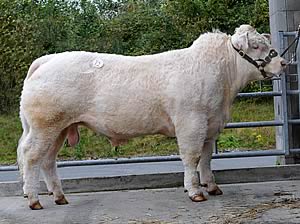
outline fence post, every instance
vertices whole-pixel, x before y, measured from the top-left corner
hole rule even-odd
[[[300,1],[290,0],[269,0],[269,4],[270,24],[272,40],[272,45],[278,49],[283,48],[283,36],[277,34],[281,31],[285,32],[290,31],[296,31],[300,22]],[[286,149],[286,155],[280,158],[280,162],[283,164],[293,164],[300,163],[300,154],[293,154],[289,153],[289,148],[300,148],[300,124],[285,124],[285,126],[276,128],[276,148]],[[283,94],[283,97],[286,96],[283,104],[278,96],[274,98],[275,119],[285,120],[283,112],[287,112],[288,113],[286,118],[291,119],[299,119],[300,112],[299,95],[289,95]],[[275,91],[287,89],[290,90],[298,90],[300,85],[300,72],[299,57],[298,60],[298,70],[296,65],[290,66],[287,72],[289,74],[299,74],[296,76],[290,77],[286,77],[287,86],[281,86],[286,84],[275,81],[273,85]],[[287,37],[286,44],[287,44],[293,40]],[[285,104],[287,108],[283,108]]]

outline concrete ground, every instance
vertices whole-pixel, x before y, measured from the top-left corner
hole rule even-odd
[[[270,223],[274,224],[279,223],[285,224],[300,223],[300,180],[284,181],[244,184],[220,185],[225,195],[219,196],[208,196],[208,201],[200,203],[191,202],[183,191],[183,188],[176,188],[149,190],[115,191],[106,192],[71,194],[67,194],[70,205],[56,206],[50,196],[41,196],[41,202],[45,209],[38,211],[31,211],[27,206],[27,201],[21,197],[0,197],[0,224],[13,224],[18,223],[27,224],[37,223],[41,224],[78,223],[82,224],[87,223],[92,224],[97,223],[120,224],[124,223],[137,224],[197,223],[220,224],[251,223],[249,224]]]

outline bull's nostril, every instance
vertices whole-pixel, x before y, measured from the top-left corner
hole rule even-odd
[[[287,61],[285,60],[283,60],[280,62],[282,67],[286,67],[287,65]]]

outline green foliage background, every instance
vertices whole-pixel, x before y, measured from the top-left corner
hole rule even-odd
[[[115,53],[129,55],[151,54],[173,49],[187,47],[202,33],[217,28],[224,32],[232,33],[237,26],[244,23],[249,23],[255,26],[259,31],[268,32],[269,27],[268,16],[268,0],[262,0],[71,0],[0,0],[0,113],[5,113],[17,110],[23,80],[32,61],[42,55],[64,51],[79,50]]]

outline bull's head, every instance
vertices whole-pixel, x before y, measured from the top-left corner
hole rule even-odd
[[[235,30],[235,34],[231,37],[231,41],[233,46],[238,53],[245,59],[256,67],[260,72],[258,79],[262,79],[262,77],[267,78],[271,78],[271,77],[279,75],[286,66],[287,64],[286,60],[279,56],[276,50],[271,46],[270,41],[269,35],[263,34],[259,34],[254,28],[249,25],[242,25]]]

